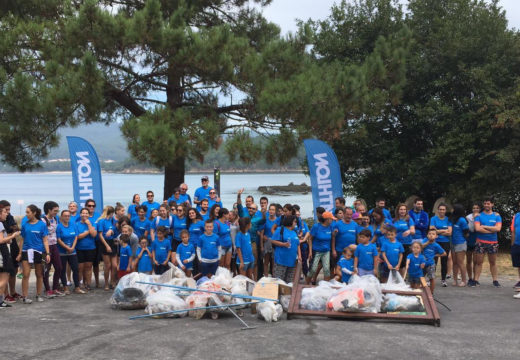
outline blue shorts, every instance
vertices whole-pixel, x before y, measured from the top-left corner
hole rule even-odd
[[[250,262],[248,263],[244,263],[243,271],[246,271],[250,269],[252,270],[254,267],[254,262]],[[237,267],[241,266],[239,265],[241,264],[237,262]]]
[[[221,247],[223,254],[223,255],[227,254],[227,253],[232,251],[232,246],[228,246],[230,247]]]
[[[358,275],[361,276],[370,275],[374,275],[374,273],[373,269],[371,270],[367,270],[360,268],[358,268]]]
[[[216,272],[219,264],[218,261],[216,262],[210,263],[200,262],[199,267],[200,265],[200,270],[203,276],[210,275],[215,275]]]
[[[415,284],[420,285],[421,283],[420,277],[410,277],[410,275],[408,279],[410,284]]]

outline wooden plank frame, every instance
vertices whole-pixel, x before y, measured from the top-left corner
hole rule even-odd
[[[301,264],[298,262],[293,283],[292,294],[287,314],[288,321],[296,316],[314,316],[345,319],[357,319],[362,320],[377,319],[387,321],[426,324],[432,325],[440,327],[440,316],[429,287],[423,285],[420,292],[416,291],[383,291],[383,293],[393,293],[399,295],[408,295],[421,296],[427,315],[405,314],[374,313],[354,312],[339,312],[331,310],[320,311],[301,309],[299,305],[302,297],[302,289],[315,286],[300,284],[299,281],[301,274]]]

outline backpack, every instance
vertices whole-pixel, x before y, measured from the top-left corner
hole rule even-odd
[[[170,214],[169,219],[169,227],[170,231],[172,228],[173,218]],[[157,216],[155,220],[156,220],[156,227],[160,226],[159,225],[160,220],[160,216]]]

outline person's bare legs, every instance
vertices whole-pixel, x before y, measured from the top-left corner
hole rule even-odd
[[[466,267],[464,263],[466,256],[466,251],[462,251],[460,252],[456,252],[454,258],[456,258],[456,259],[458,270],[457,272],[460,272],[461,276],[462,282],[459,286],[465,286],[467,282],[467,276]]]
[[[467,251],[466,254],[466,267],[468,279],[473,279],[474,274],[473,270],[474,266],[473,259],[473,251]]]
[[[22,280],[22,295],[24,298],[28,296],[29,280],[31,269],[31,267],[28,261],[23,261],[22,264],[23,277]]]
[[[36,277],[37,278],[36,287],[37,295],[41,296],[42,295],[43,283],[43,279],[44,265],[42,264],[34,264]]]
[[[9,273],[5,273],[3,272],[1,273],[0,274],[0,294],[5,294],[7,290],[7,286],[9,281]]]
[[[474,276],[474,280],[478,282],[481,274],[484,258],[484,254],[481,254],[477,253],[474,255],[475,267],[474,272],[475,272]]]
[[[111,285],[115,287],[117,283],[117,256],[114,256],[110,258],[111,266]]]
[[[92,262],[88,262],[84,263],[83,277],[84,285],[89,288],[91,288],[91,282],[93,270],[93,267]]]
[[[498,270],[496,262],[497,256],[497,254],[488,254],[488,260],[493,281],[498,281]]]
[[[455,282],[457,280],[455,276],[453,276],[453,258],[452,251],[450,251],[448,255],[447,264],[447,275],[452,275]]]
[[[103,255],[104,273],[104,286],[105,290],[108,290],[109,289],[111,270],[111,259],[110,255]]]

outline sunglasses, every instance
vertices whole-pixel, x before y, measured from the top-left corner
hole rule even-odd
[[[208,194],[216,194],[216,192],[211,192]]]
[[[177,208],[177,211],[182,211],[185,209],[181,208]]]
[[[96,205],[89,204],[91,205],[86,205],[86,207],[94,207],[95,209]]]

